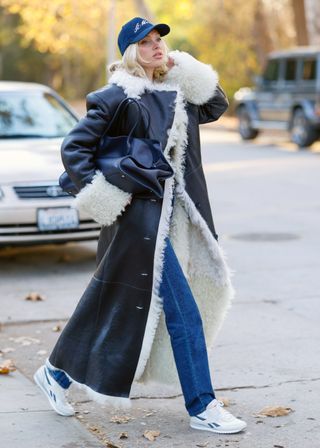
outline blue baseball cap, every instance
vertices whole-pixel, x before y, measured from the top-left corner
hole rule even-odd
[[[135,17],[125,24],[123,25],[118,37],[118,44],[121,54],[123,55],[128,46],[141,40],[154,29],[158,31],[161,37],[167,35],[170,31],[170,27],[166,24],[161,24],[153,25],[147,20],[143,18],[139,17]]]

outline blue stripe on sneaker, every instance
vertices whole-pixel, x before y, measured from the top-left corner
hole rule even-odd
[[[45,376],[47,381],[50,386],[51,384],[47,374],[47,369],[45,366],[44,370]]]
[[[213,423],[209,423],[207,424],[211,427],[215,427],[214,428],[221,426],[219,424],[212,422]]]
[[[50,391],[50,395],[54,400],[56,403],[56,396],[52,391],[51,389]]]
[[[206,419],[197,415],[195,417],[202,421],[206,420]]]
[[[59,370],[55,370],[48,368],[48,370],[50,375],[62,388],[67,389],[70,387],[71,383],[67,376],[63,371]]]

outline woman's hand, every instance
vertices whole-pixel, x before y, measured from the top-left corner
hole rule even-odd
[[[168,60],[166,64],[169,70],[175,65],[173,58],[172,59],[169,55]]]

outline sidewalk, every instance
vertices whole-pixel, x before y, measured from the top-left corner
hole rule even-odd
[[[75,447],[98,448],[105,446],[100,444],[95,437],[89,433],[76,418],[62,418],[54,412],[43,395],[34,384],[24,377],[19,371],[16,371],[9,375],[1,375],[0,382],[0,424],[1,446],[4,447],[14,448],[18,447],[25,448],[50,448]]]

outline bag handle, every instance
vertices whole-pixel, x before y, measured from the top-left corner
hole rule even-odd
[[[149,112],[145,105],[144,105],[140,103],[135,99],[133,98],[127,97],[121,101],[117,107],[117,108],[111,120],[101,137],[100,142],[103,141],[104,138],[112,127],[116,121],[127,108],[130,103],[132,103],[136,104],[139,110],[139,114],[137,117],[136,121],[130,131],[128,136],[128,140],[130,139],[136,127],[140,121],[142,116],[142,107],[144,107],[147,112],[148,120],[147,130],[149,129],[150,125],[150,117]]]

